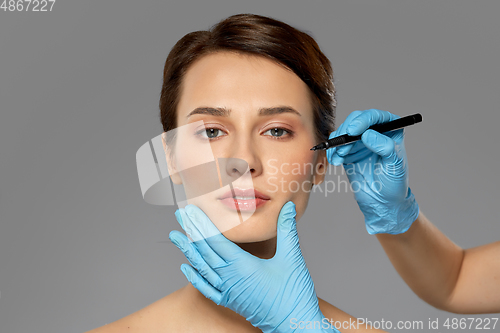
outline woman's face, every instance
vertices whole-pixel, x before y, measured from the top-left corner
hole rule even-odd
[[[289,200],[296,204],[297,220],[302,216],[306,208],[312,184],[323,182],[326,165],[325,151],[311,151],[310,148],[316,145],[312,106],[307,85],[293,72],[263,57],[224,52],[205,55],[190,66],[184,77],[177,112],[177,127],[197,123],[199,141],[192,141],[188,144],[179,137],[176,141],[175,156],[175,167],[179,170],[206,162],[202,147],[210,147],[214,158],[229,159],[227,165],[219,162],[219,173],[180,173],[171,179],[176,183],[182,183],[186,193],[193,193],[207,182],[219,182],[220,173],[243,176],[232,184],[233,188],[254,189],[267,197],[267,200],[246,200],[242,198],[221,198],[229,190],[228,186],[187,201],[202,209],[227,238],[234,242],[242,243],[264,241],[276,236],[278,215],[283,205]],[[224,224],[229,216],[238,216],[234,205],[241,207],[242,220],[238,219],[236,224]],[[199,153],[193,148],[197,146],[199,142]],[[249,205],[251,210],[244,211]],[[239,164],[233,161],[245,161]]]

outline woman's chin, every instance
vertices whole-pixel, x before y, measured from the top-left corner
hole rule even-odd
[[[206,198],[203,200],[193,200],[188,202],[201,208],[213,223],[226,238],[235,243],[252,243],[270,240],[276,237],[278,213],[270,200],[266,204],[248,211],[244,210],[238,211],[235,209],[229,208],[217,199],[216,204],[206,204],[210,201]]]
[[[248,243],[261,242],[265,241],[270,240],[276,237],[276,227],[274,224],[274,229],[264,226],[260,226],[250,222],[251,221],[247,221],[222,233],[226,238],[235,243]]]

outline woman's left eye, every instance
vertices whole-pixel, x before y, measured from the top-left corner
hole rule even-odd
[[[291,137],[293,134],[293,132],[289,130],[279,127],[274,128],[270,129],[267,131],[263,133],[271,132],[271,136],[272,136],[277,139],[282,139],[287,137]],[[287,136],[283,135],[284,132],[288,134]]]

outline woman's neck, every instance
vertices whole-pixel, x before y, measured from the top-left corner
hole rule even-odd
[[[210,332],[262,332],[261,330],[255,327],[241,315],[221,305],[218,305],[211,300],[207,298],[190,283],[189,283],[182,289],[182,300],[186,303],[189,310],[189,322],[196,321],[198,325],[201,321],[205,327],[210,327],[205,331]]]
[[[276,237],[268,240],[258,242],[246,243],[234,243],[242,249],[247,252],[253,255],[262,259],[268,259],[272,258],[275,254],[277,241]]]
[[[258,328],[254,327],[242,316],[225,307],[218,305],[207,298],[190,283],[183,288],[183,299],[186,301],[190,300],[190,308],[196,310],[198,320],[206,320],[206,324],[213,326],[214,328],[218,325],[226,327],[220,331],[254,332],[262,332]],[[262,259],[269,259],[273,257],[276,250],[277,238],[275,237],[272,239],[260,242],[246,243],[236,243],[240,248],[249,253]]]

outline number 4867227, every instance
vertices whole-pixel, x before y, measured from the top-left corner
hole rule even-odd
[[[41,12],[52,11],[54,5],[56,0],[4,0],[0,6],[0,10],[13,12],[14,11],[29,11],[36,12],[40,11]]]

